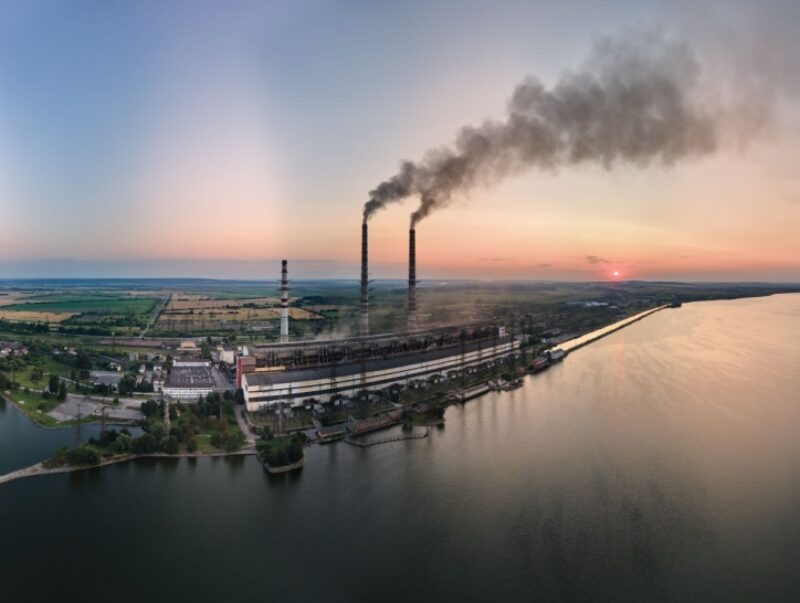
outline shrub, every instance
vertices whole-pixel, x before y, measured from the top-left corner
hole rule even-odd
[[[239,450],[243,445],[245,440],[243,435],[241,432],[237,432],[230,436],[225,443],[225,449],[229,452],[233,452]]]
[[[162,444],[161,449],[168,454],[177,454],[179,451],[179,440],[174,436],[170,436],[162,440]]]
[[[153,453],[157,450],[158,444],[157,440],[150,433],[146,433],[132,441],[132,449],[135,454],[149,454]]]
[[[74,465],[96,465],[101,461],[101,457],[99,453],[95,448],[85,445],[69,449],[68,449],[64,455],[64,459],[67,464]]]
[[[191,453],[196,452],[197,448],[197,443],[196,438],[192,437],[188,440],[187,445],[187,451]]]
[[[225,443],[227,439],[227,434],[223,432],[213,432],[210,439],[212,445],[217,448],[221,448]]]

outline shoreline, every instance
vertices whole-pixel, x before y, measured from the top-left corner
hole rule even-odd
[[[130,454],[122,457],[106,460],[96,465],[80,466],[68,466],[49,469],[42,466],[43,461],[8,473],[0,476],[0,485],[23,478],[74,472],[100,468],[141,458],[194,458],[240,456],[246,456],[257,455],[255,447],[248,446],[243,449],[235,452],[179,453],[172,455],[164,453],[156,453],[140,455]],[[624,328],[642,320],[655,313],[670,307],[669,305],[663,305],[642,312],[597,330],[597,335],[590,338],[565,351],[567,355]],[[477,399],[490,392],[488,388],[483,392],[484,386],[475,386],[473,395],[461,400],[462,403],[472,399]],[[43,428],[49,429],[39,424],[28,416],[21,408],[15,408],[29,420]],[[574,338],[571,342],[592,335],[590,333]],[[7,402],[16,407],[15,403],[2,396]],[[420,439],[420,436],[409,438],[405,437],[400,439]],[[65,429],[73,426],[67,426],[53,429]],[[556,347],[570,342],[566,341]]]
[[[3,393],[0,393],[0,398],[11,406],[20,413],[34,425],[39,428],[50,431],[57,431],[71,429],[76,426],[76,421],[66,422],[67,424],[55,426],[51,426],[45,425],[33,418],[15,402]],[[105,422],[107,426],[128,427],[137,427],[137,423],[132,421],[128,422],[117,420]],[[82,425],[98,425],[101,423],[98,418],[92,417],[82,421]]]
[[[0,476],[0,485],[24,478],[69,473],[102,468],[113,465],[129,462],[137,459],[152,458],[156,459],[205,458],[216,458],[232,456],[251,456],[257,454],[255,449],[246,448],[235,452],[215,452],[201,453],[203,452],[170,454],[164,453],[140,454],[130,454],[105,460],[95,465],[64,466],[51,468],[47,468],[43,466],[44,461],[10,472]]]
[[[607,326],[563,342],[551,349],[562,349],[567,355],[622,329],[665,309],[671,309],[670,305],[663,305],[658,307],[643,311],[637,314]],[[570,342],[575,342],[584,338],[589,338],[584,341],[569,347]],[[597,333],[593,337],[592,333]]]

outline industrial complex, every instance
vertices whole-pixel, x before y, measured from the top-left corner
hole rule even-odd
[[[453,326],[426,331],[418,329],[416,294],[416,234],[413,228],[409,231],[409,254],[407,332],[376,335],[369,335],[368,227],[365,220],[362,227],[359,336],[348,339],[288,342],[288,276],[287,261],[283,259],[281,270],[281,310],[280,343],[260,346],[237,360],[237,386],[242,388],[247,411],[265,410],[277,405],[305,406],[335,402],[342,397],[366,396],[375,391],[413,386],[420,382],[452,379],[479,368],[493,365],[518,352],[521,342],[502,325],[480,325],[467,328]]]

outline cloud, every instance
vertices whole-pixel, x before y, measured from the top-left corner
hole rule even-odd
[[[553,265],[549,263],[540,263],[536,265],[538,266],[536,267],[543,268],[551,268]]]
[[[509,261],[509,258],[501,257],[490,257],[488,258],[479,258],[480,263],[481,262],[504,262]]]
[[[602,263],[606,264],[610,263],[610,260],[594,255],[588,255],[584,257],[586,261],[591,264],[598,264]]]

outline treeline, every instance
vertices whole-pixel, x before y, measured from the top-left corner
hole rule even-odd
[[[258,454],[262,461],[272,467],[281,467],[299,462],[304,457],[303,447],[307,440],[307,436],[301,432],[297,432],[290,437],[278,438],[272,438],[264,435],[257,445]]]
[[[0,331],[17,333],[40,334],[49,333],[50,329],[48,323],[36,322],[15,322],[4,319],[0,319]]]

